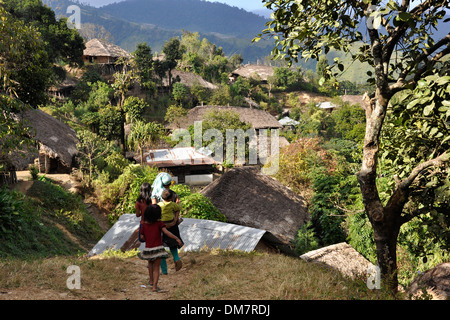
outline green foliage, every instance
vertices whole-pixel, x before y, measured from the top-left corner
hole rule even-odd
[[[96,191],[103,206],[110,208],[109,220],[112,224],[124,213],[135,213],[135,202],[139,195],[141,185],[145,182],[152,184],[154,180],[159,172],[157,168],[131,164],[124,168],[122,173],[114,182],[96,181]]]
[[[279,156],[279,170],[275,176],[277,180],[291,188],[295,192],[301,194],[305,189],[309,189],[312,185],[316,176],[323,172],[332,172],[336,169],[337,163],[333,157],[332,153],[328,152],[320,146],[320,139],[316,138],[300,138],[287,147],[282,149]]]
[[[78,66],[82,66],[83,62],[81,58],[84,50],[84,41],[76,29],[69,29],[67,25],[67,18],[62,18],[58,21],[55,16],[55,12],[49,7],[44,5],[41,0],[7,0],[6,5],[7,10],[11,12],[13,16],[36,28],[40,33],[45,45],[45,50],[49,58],[52,63],[62,61]]]
[[[156,142],[160,139],[163,129],[161,125],[155,122],[151,122],[135,121],[132,126],[130,133],[128,136],[128,142],[129,146],[139,151],[141,156],[141,165],[144,161],[143,153],[145,148],[153,149]]]
[[[85,179],[87,182],[88,187],[90,187],[92,181],[95,168],[95,160],[106,155],[112,148],[112,143],[90,131],[86,130],[82,130],[77,134],[80,142],[76,145],[79,152],[80,166],[81,169],[88,172],[88,175]]]
[[[299,256],[305,253],[319,248],[319,242],[315,234],[311,221],[308,221],[308,223],[302,225],[300,229],[297,232],[295,243],[295,251]]]
[[[91,242],[96,241],[101,236],[101,232],[95,220],[88,214],[80,197],[70,193],[48,181],[35,181],[25,197],[21,192],[10,191],[4,188],[0,190],[0,241],[2,245],[0,249],[0,257],[12,256],[17,257],[44,256],[65,254],[70,255],[81,248],[65,235],[56,224],[62,225],[75,236]]]
[[[5,186],[4,188],[0,189],[0,225],[3,237],[11,237],[16,232],[20,231],[24,222],[23,218],[20,214],[20,208],[22,207],[23,201],[19,198],[17,193],[8,192]]]
[[[226,218],[212,203],[210,199],[199,193],[193,193],[182,198],[180,197],[181,202],[182,206],[182,210],[181,215],[188,218],[205,219],[225,222]]]
[[[124,113],[125,111],[127,121],[130,122],[136,121],[143,120],[143,114],[145,110],[149,107],[147,103],[143,99],[133,96],[131,96],[126,98],[123,107]]]
[[[51,66],[48,61],[48,55],[45,49],[45,44],[36,28],[20,20],[16,17],[5,10],[4,5],[0,5],[0,18],[2,22],[0,25],[0,50],[1,54],[0,75],[2,79],[2,83],[0,87],[0,93],[2,97],[5,94],[11,98],[19,98],[23,103],[31,105],[35,107],[47,101],[46,89],[50,86],[51,76]]]
[[[333,130],[336,133],[332,135],[348,140],[352,140],[358,142],[364,140],[365,130],[365,112],[360,106],[354,105],[352,106],[347,103],[342,104],[331,113],[331,116],[334,121],[334,125]]]
[[[170,124],[174,124],[178,127],[180,126],[180,122],[179,122],[181,118],[187,115],[188,110],[185,109],[181,106],[176,105],[172,105],[168,107],[164,120]]]
[[[366,213],[362,211],[355,213],[348,216],[348,241],[351,246],[360,253],[372,263],[376,264],[377,258],[376,252],[376,248],[373,236],[373,230],[369,220]]]
[[[184,217],[191,218],[212,220],[225,222],[226,218],[213,204],[210,199],[206,197],[199,193],[192,193],[192,192],[189,186],[179,184],[171,186],[171,189],[178,194],[180,200],[182,205],[182,209],[181,214]]]

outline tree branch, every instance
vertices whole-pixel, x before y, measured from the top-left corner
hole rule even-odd
[[[435,158],[422,163],[415,167],[407,178],[399,183],[398,188],[399,189],[406,190],[414,181],[421,172],[426,169],[433,166],[438,166],[444,163],[445,162],[450,160],[450,154],[449,152],[445,152],[439,156]]]
[[[432,66],[441,59],[441,58],[450,53],[450,33],[440,40],[434,45],[427,50],[426,50],[417,58],[417,62],[415,65],[427,59],[431,55],[437,51],[441,46],[447,45],[447,47],[435,55],[434,57],[427,61],[427,63],[417,71],[413,79],[408,82],[404,81],[411,69],[412,68],[406,68],[399,76],[396,82],[389,87],[393,94],[401,90],[408,84],[414,84],[422,77],[423,73],[427,71],[430,66]]]

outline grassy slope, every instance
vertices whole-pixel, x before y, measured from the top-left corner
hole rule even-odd
[[[176,273],[169,262],[169,275],[162,276],[158,284],[165,292],[156,296],[151,294],[149,289],[141,286],[147,284],[148,276],[145,262],[135,257],[128,258],[113,256],[96,259],[88,259],[84,257],[56,257],[31,261],[16,259],[8,259],[0,262],[0,291],[7,292],[0,299],[69,299],[160,300],[303,300],[326,300],[383,299],[390,298],[377,290],[372,291],[366,288],[365,281],[353,281],[345,278],[339,273],[317,265],[307,263],[299,259],[276,254],[264,254],[218,251],[213,252],[181,253],[184,268]],[[81,290],[68,290],[66,283],[68,276],[66,270],[69,265],[79,265],[81,273]]]
[[[88,215],[80,198],[49,182],[35,181],[26,193],[28,197],[15,193],[22,200],[20,231],[9,237],[1,236],[0,257],[0,299],[182,299],[233,299],[237,300],[256,299],[380,299],[380,293],[368,290],[364,279],[357,281],[346,279],[338,272],[304,262],[299,259],[276,254],[268,254],[219,251],[181,254],[185,267],[176,274],[169,262],[169,275],[161,278],[160,285],[169,291],[156,297],[151,295],[140,286],[146,284],[148,276],[145,262],[132,255],[114,254],[96,259],[88,259],[85,254],[95,243],[101,235],[94,219]],[[67,267],[74,264],[80,266],[82,277],[82,288],[78,290],[68,290],[66,283],[68,276]]]
[[[16,257],[20,258],[39,257],[45,257],[55,255],[72,255],[79,251],[83,252],[97,242],[101,235],[100,229],[96,221],[87,213],[85,205],[80,197],[67,191],[61,187],[48,181],[26,182],[32,184],[26,192],[26,197],[22,192],[15,191],[10,194],[15,204],[17,213],[14,219],[14,223],[8,224],[8,233],[0,234],[0,257]]]

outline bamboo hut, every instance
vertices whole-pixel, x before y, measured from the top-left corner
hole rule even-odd
[[[75,131],[71,127],[46,113],[38,109],[30,109],[19,115],[19,120],[24,121],[24,124],[29,127],[33,139],[37,141],[38,163],[40,172],[45,173],[50,173],[54,172],[61,173],[69,173],[74,164],[74,157],[78,154],[77,147],[78,139]]]
[[[429,295],[431,299],[436,300],[450,300],[450,262],[442,263],[429,270],[426,271],[418,275],[413,281],[406,291],[407,295],[412,298],[419,298],[423,295],[424,291]]]
[[[196,84],[198,84],[203,87],[210,90],[214,90],[217,89],[217,86],[207,81],[200,76],[193,73],[181,71],[179,70],[172,70],[172,79],[176,79],[181,83],[185,85],[190,88],[191,87]],[[167,75],[163,80],[163,86],[168,88],[169,84],[169,80]]]
[[[214,111],[218,112],[225,111],[232,111],[238,113],[241,121],[249,123],[255,130],[262,129],[281,129],[282,125],[279,123],[275,117],[263,110],[251,108],[236,107],[230,106],[198,106],[189,110],[187,115],[178,121],[181,127],[186,129],[197,121],[202,121],[207,113]],[[168,128],[172,130],[178,129],[175,124],[171,124]]]
[[[94,63],[100,66],[99,70],[101,74],[108,75],[120,70],[120,67],[116,66],[116,62],[121,58],[127,60],[132,57],[127,51],[118,46],[103,40],[97,39],[92,39],[86,43],[86,47],[84,51],[82,57],[85,63]]]
[[[220,178],[214,181],[200,192],[211,200],[215,207],[226,216],[228,222],[249,227],[266,230],[287,244],[294,240],[297,232],[300,227],[309,220],[309,215],[306,208],[306,203],[303,198],[273,178],[262,173],[259,167],[237,167],[228,171]]]
[[[274,74],[274,67],[270,66],[258,65],[249,64],[239,68],[235,70],[229,74],[229,82],[232,83],[237,80],[238,77],[242,77],[247,79],[252,78],[257,79],[264,83],[267,83],[269,77]]]

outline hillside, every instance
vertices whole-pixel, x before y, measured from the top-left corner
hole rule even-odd
[[[212,33],[216,33],[220,36],[233,36],[239,38],[251,38],[258,34],[263,28],[267,20],[262,17],[238,8],[219,3],[195,0],[129,0],[112,4],[100,8],[99,12],[109,14],[115,17],[119,17],[128,21],[141,24],[151,24],[165,29],[174,30],[180,30],[184,29],[193,32]]]
[[[345,299],[372,299],[389,298],[378,291],[368,290],[364,280],[350,280],[339,273],[316,264],[304,262],[298,258],[259,252],[246,253],[237,251],[182,252],[183,269],[176,273],[172,262],[168,263],[170,274],[161,276],[159,284],[163,291],[156,294],[151,292],[147,284],[148,274],[145,262],[136,257],[136,251],[124,253],[109,251],[100,256],[87,257],[87,253],[107,228],[98,226],[99,219],[80,202],[80,197],[63,188],[73,188],[69,175],[49,175],[53,180],[29,181],[27,172],[22,172],[18,174],[23,180],[12,187],[28,210],[21,211],[21,229],[24,234],[13,237],[1,235],[0,266],[0,300],[43,300],[98,300],[225,300],[230,299],[237,300],[248,299],[252,300]],[[69,265],[78,265],[81,271],[81,289],[69,291],[67,284]],[[26,216],[35,213],[33,219]],[[254,273],[255,267],[262,271]]]
[[[92,24],[104,27],[112,36],[112,42],[131,52],[135,50],[138,43],[145,42],[152,47],[153,52],[160,52],[164,42],[173,37],[180,36],[184,30],[192,32],[198,31],[202,38],[207,38],[210,42],[222,47],[226,55],[230,56],[239,52],[244,58],[244,62],[254,62],[270,54],[272,47],[271,42],[265,41],[255,44],[251,44],[251,39],[263,29],[266,20],[262,17],[238,8],[218,3],[212,3],[196,0],[183,0],[180,5],[178,0],[170,0],[178,2],[176,6],[172,2],[172,7],[166,5],[171,1],[159,1],[131,0],[136,5],[129,5],[127,1],[114,4],[99,8],[92,7],[68,0],[42,0],[45,4],[49,5],[55,12],[57,16],[67,16],[66,10],[70,5],[77,4],[81,9],[81,16],[82,24]],[[184,10],[172,10],[179,7]]]

